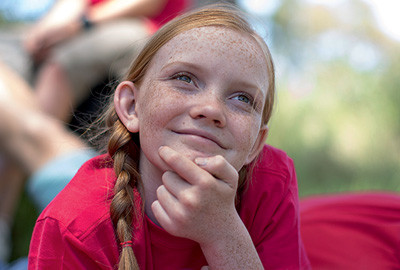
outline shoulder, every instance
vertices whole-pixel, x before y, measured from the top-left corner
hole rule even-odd
[[[265,145],[262,150],[256,163],[254,168],[255,172],[263,172],[267,171],[279,173],[283,173],[288,170],[291,170],[294,166],[293,161],[287,154],[287,153],[282,150],[269,145]]]
[[[257,161],[255,162],[250,181],[249,186],[257,186],[257,188],[263,189],[263,187],[270,190],[272,186],[279,187],[283,191],[288,189],[293,183],[296,179],[295,171],[293,161],[285,152],[269,145],[265,145]]]
[[[38,222],[47,219],[55,220],[64,227],[77,238],[83,237],[89,231],[98,224],[102,223],[109,218],[109,210],[110,204],[113,194],[113,189],[115,182],[115,176],[113,170],[113,166],[111,158],[107,155],[102,155],[94,158],[88,161],[82,166],[74,177],[70,182],[55,198],[45,209],[38,218]]]
[[[307,265],[307,260],[304,254],[299,230],[298,199],[298,192],[296,175],[292,159],[283,151],[268,145],[265,145],[259,159],[256,162],[248,183],[248,186],[240,197],[240,204],[238,208],[239,214],[251,237],[265,268],[274,269],[309,269],[298,264],[304,260],[305,265]]]
[[[298,192],[296,175],[292,159],[283,151],[268,145],[265,145],[259,158],[254,165],[252,172],[250,173],[247,186],[240,196],[240,205],[239,209],[243,212],[244,211],[253,216],[259,211],[263,211],[263,218],[268,219],[274,215],[279,207],[289,204],[296,208],[298,203]]]

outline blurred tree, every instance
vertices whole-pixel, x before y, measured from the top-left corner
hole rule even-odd
[[[352,190],[379,189],[400,191],[400,110],[398,105],[400,101],[398,73],[400,66],[400,44],[384,35],[379,28],[368,5],[361,0],[341,1],[334,5],[319,4],[297,0],[284,0],[273,15],[272,42],[278,73],[278,106],[273,117],[270,135],[268,142],[286,150],[294,158],[299,177],[301,195]]]

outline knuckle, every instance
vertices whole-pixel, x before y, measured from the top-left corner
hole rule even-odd
[[[237,183],[239,179],[239,172],[235,170],[232,170],[232,179],[235,180],[233,181]]]
[[[189,209],[192,209],[196,207],[197,201],[196,196],[191,192],[185,192],[181,194],[181,198],[180,199],[182,204]]]
[[[208,190],[213,189],[215,185],[215,181],[212,177],[206,176],[205,177],[201,177],[199,180],[198,185],[201,189],[202,190]]]
[[[214,163],[216,167],[219,167],[224,166],[226,161],[225,158],[220,155],[216,155],[218,156],[215,156],[215,160]]]

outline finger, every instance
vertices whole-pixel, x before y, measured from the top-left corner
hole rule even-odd
[[[211,157],[203,157],[197,157],[194,161],[198,166],[214,176],[216,178],[223,181],[236,188],[238,179],[238,173],[234,167],[223,157],[219,155]]]
[[[169,217],[167,213],[158,200],[156,200],[151,204],[151,208],[154,215],[161,227],[165,229],[171,227],[173,223],[171,219]]]
[[[180,198],[180,194],[191,187],[192,187],[192,185],[183,179],[177,174],[176,173],[171,171],[166,171],[162,176],[162,181],[166,189],[175,197],[179,199]]]
[[[179,232],[176,231],[177,227],[177,221],[181,221],[184,217],[182,209],[179,204],[179,202],[162,184],[157,190],[157,198],[159,199],[152,203],[152,208],[154,215],[159,223],[165,230],[174,235]]]
[[[169,210],[167,209],[176,209],[178,206],[179,202],[175,196],[168,191],[164,185],[162,185],[158,187],[156,191],[157,198],[160,204],[166,212],[168,214],[169,214]]]
[[[206,176],[207,172],[206,172],[190,160],[183,155],[172,149],[166,146],[162,146],[159,150],[159,154],[161,158],[168,166],[182,178],[191,184],[196,184],[201,178]]]
[[[152,207],[153,213],[157,220],[163,228],[167,230],[169,228],[174,225],[172,215],[173,215],[172,211],[178,209],[178,202],[176,198],[166,189],[164,185],[162,185],[156,190],[157,200],[152,203]]]

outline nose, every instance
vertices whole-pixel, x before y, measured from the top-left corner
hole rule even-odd
[[[192,118],[198,120],[202,120],[207,121],[220,128],[226,126],[226,118],[222,102],[216,97],[212,95],[205,95],[201,97],[197,97],[195,104],[191,108],[189,113]]]

